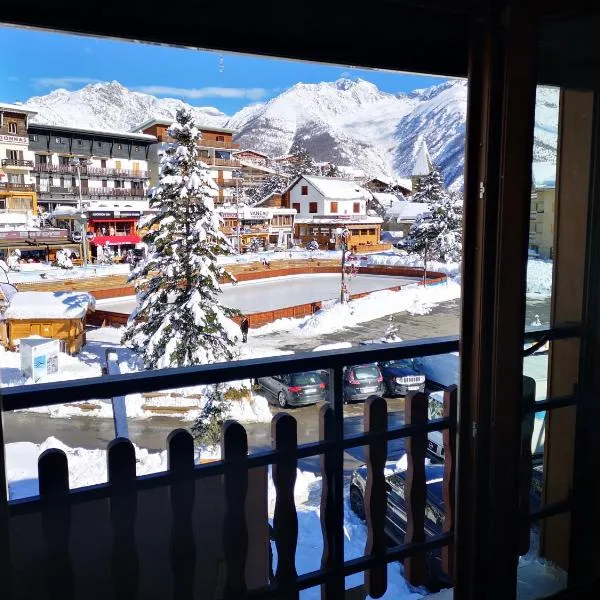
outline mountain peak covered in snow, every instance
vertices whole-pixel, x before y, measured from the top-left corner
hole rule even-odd
[[[46,95],[30,98],[23,106],[38,111],[33,121],[68,126],[127,131],[149,118],[174,118],[178,108],[190,109],[199,126],[229,127],[237,131],[235,139],[244,148],[251,148],[272,156],[286,155],[294,145],[303,145],[318,162],[330,162],[360,170],[370,176],[409,177],[413,172],[422,139],[426,144],[430,159],[440,170],[446,183],[454,189],[462,188],[467,92],[466,80],[451,79],[430,87],[396,94],[380,90],[375,84],[364,79],[341,78],[334,81],[315,83],[297,83],[269,100],[246,106],[230,117],[215,107],[197,107],[175,98],[161,98],[128,89],[117,81],[91,83],[78,90],[57,89]],[[558,91],[550,88],[539,88],[534,161],[554,161],[556,146],[558,110]]]

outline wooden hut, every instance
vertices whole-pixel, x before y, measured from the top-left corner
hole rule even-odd
[[[88,311],[94,310],[95,300],[93,296],[84,292],[33,292],[17,292],[11,297],[9,305],[1,316],[0,325],[0,340],[5,348],[15,350],[20,339],[35,335],[48,338],[59,339],[61,343],[61,349],[68,354],[76,354],[85,343],[85,321]]]

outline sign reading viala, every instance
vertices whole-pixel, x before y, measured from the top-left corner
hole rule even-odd
[[[27,145],[28,143],[28,137],[10,135],[6,134],[0,134],[0,142]]]

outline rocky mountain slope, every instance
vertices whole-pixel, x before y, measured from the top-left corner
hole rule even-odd
[[[271,155],[285,154],[295,145],[304,145],[318,161],[328,161],[361,169],[368,175],[409,176],[421,138],[426,140],[432,159],[441,169],[447,184],[455,189],[461,187],[464,164],[463,152],[466,114],[467,85],[465,80],[449,80],[435,86],[403,94],[391,94],[364,80],[341,79],[336,81],[313,84],[298,83],[267,102],[251,105],[230,116],[212,107],[192,107],[181,100],[156,97],[129,90],[117,82],[95,83],[76,91],[56,90],[47,95],[30,98],[25,104],[38,112],[35,121],[101,129],[127,130],[151,117],[173,118],[178,107],[190,107],[200,125],[231,127],[237,130],[236,139],[245,148],[253,148]],[[545,88],[539,91],[536,118],[534,161],[553,161],[556,148],[558,108],[558,90]]]

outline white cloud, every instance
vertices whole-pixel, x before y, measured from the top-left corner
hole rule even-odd
[[[75,85],[85,85],[99,82],[100,80],[94,78],[80,77],[65,76],[63,77],[43,77],[33,78],[31,81],[35,87],[46,88],[69,88]]]
[[[240,99],[260,100],[269,93],[267,89],[263,88],[243,88],[221,87],[183,88],[167,86],[151,85],[147,86],[140,86],[133,88],[137,91],[153,95],[177,97],[189,99],[213,98]]]

